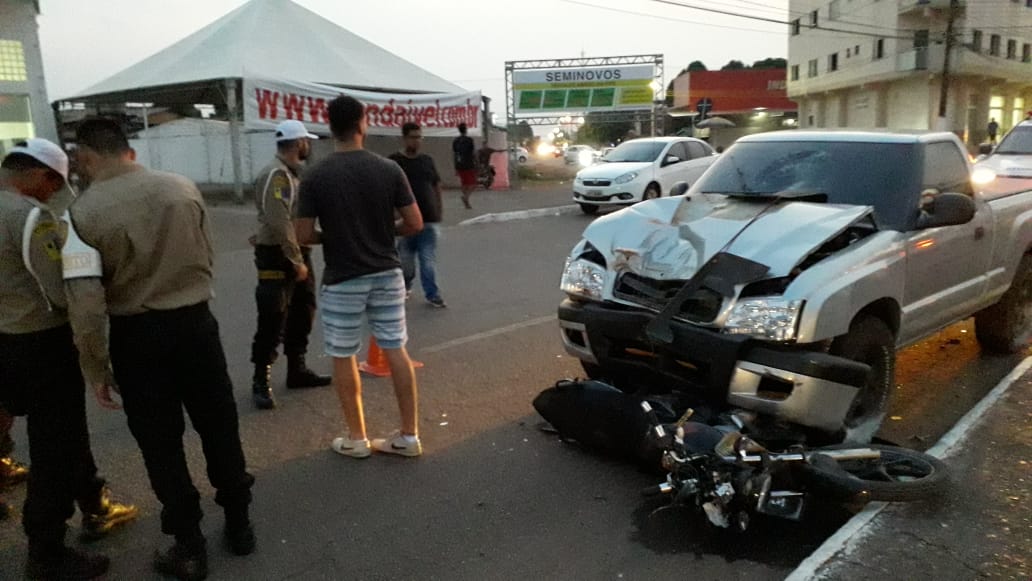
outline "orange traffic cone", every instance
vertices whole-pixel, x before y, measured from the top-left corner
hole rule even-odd
[[[382,350],[378,345],[374,337],[370,336],[369,345],[366,361],[362,361],[359,365],[359,371],[378,377],[386,377],[391,375],[391,371],[385,355]],[[411,361],[413,368],[419,368],[423,367],[423,363],[413,360]]]

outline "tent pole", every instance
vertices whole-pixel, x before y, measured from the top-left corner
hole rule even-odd
[[[226,97],[229,122],[230,144],[234,178],[234,199],[239,205],[244,203],[240,135],[240,124],[238,112],[238,105],[237,84],[235,79],[226,79]]]

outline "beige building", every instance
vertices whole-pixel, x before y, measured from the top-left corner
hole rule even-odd
[[[959,0],[954,16],[954,41],[949,63],[950,79],[946,115],[939,121],[940,88],[943,76],[946,32],[951,10],[951,0],[790,0],[788,97],[798,103],[800,127],[889,128],[899,130],[949,129],[973,146],[985,140],[990,119],[998,121],[1001,135],[1032,111],[1032,0]]]
[[[39,12],[39,2],[31,0],[0,0],[0,156],[18,141],[33,137],[40,137],[56,141],[57,137],[54,115],[48,100],[45,85],[36,18]]]

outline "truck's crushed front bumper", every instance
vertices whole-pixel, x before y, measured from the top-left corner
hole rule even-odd
[[[869,366],[819,351],[816,346],[780,346],[737,335],[729,335],[675,320],[671,322],[675,340],[668,344],[660,344],[648,339],[645,329],[654,314],[612,303],[585,303],[566,300],[559,306],[559,318],[563,342],[569,353],[589,363],[594,363],[636,381],[685,390],[696,390],[704,398],[775,416],[802,425],[834,432],[840,430],[853,401],[869,374]]]

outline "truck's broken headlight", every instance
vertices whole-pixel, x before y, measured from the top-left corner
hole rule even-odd
[[[797,324],[803,305],[802,300],[790,300],[779,297],[767,297],[742,300],[736,304],[725,325],[724,332],[731,334],[745,334],[761,339],[777,341],[791,341],[795,339]]]
[[[605,277],[605,268],[582,258],[567,261],[561,281],[561,290],[571,296],[598,300],[602,300]]]

